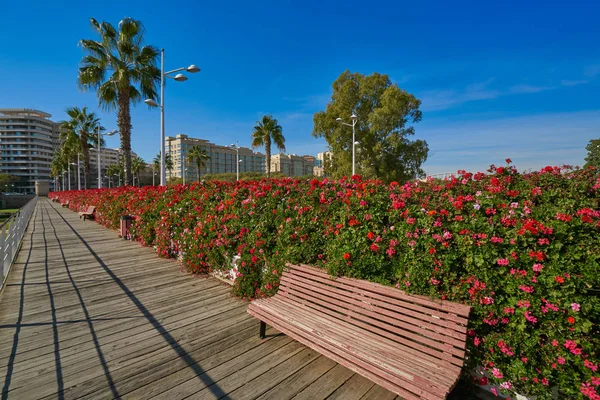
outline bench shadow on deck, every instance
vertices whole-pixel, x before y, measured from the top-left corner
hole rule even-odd
[[[2,398],[26,399],[31,398],[165,398],[298,399],[336,398],[351,399],[394,399],[395,395],[272,329],[262,341],[258,337],[258,321],[246,314],[247,304],[231,296],[229,288],[214,278],[196,277],[183,273],[176,262],[158,258],[153,250],[117,238],[115,233],[92,222],[82,222],[75,213],[40,198],[28,229],[23,244],[0,301],[0,374],[4,379]]]

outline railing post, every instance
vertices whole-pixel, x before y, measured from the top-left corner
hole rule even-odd
[[[5,250],[4,252],[5,238],[5,227],[3,226],[1,227],[0,228],[0,278],[2,279],[2,283],[4,280],[4,258]]]

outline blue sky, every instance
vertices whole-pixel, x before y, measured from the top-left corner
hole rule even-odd
[[[166,92],[166,134],[184,133],[226,145],[238,139],[241,145],[249,145],[251,130],[256,120],[265,113],[273,114],[282,123],[289,153],[314,154],[326,148],[325,140],[312,138],[312,114],[324,108],[331,93],[331,84],[344,69],[369,74],[373,72],[387,73],[393,81],[422,100],[423,121],[416,125],[417,138],[427,139],[432,152],[424,168],[429,173],[453,172],[459,169],[485,170],[490,163],[501,163],[510,156],[519,169],[539,168],[545,165],[582,164],[588,140],[600,137],[600,24],[596,23],[600,10],[600,2],[505,1],[499,2],[424,1],[420,2],[234,1],[212,2],[118,1],[89,2],[32,0],[25,7],[16,2],[3,3],[0,30],[0,107],[28,107],[50,112],[56,121],[64,118],[64,108],[75,105],[98,109],[95,93],[82,93],[76,86],[77,67],[83,53],[76,43],[83,38],[95,38],[89,26],[89,16],[115,24],[126,15],[145,22],[147,43],[166,48],[166,69],[172,69],[195,63],[203,69],[184,83],[169,82]],[[159,113],[140,104],[132,111],[132,148],[149,162],[159,149]],[[109,130],[117,127],[115,113],[98,112]],[[108,138],[109,147],[119,147],[117,138]]]

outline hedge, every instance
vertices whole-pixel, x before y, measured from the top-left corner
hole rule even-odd
[[[330,274],[350,276],[395,286],[403,291],[466,303],[475,307],[469,328],[468,359],[464,374],[469,377],[481,365],[486,373],[473,378],[479,385],[492,384],[506,395],[515,392],[549,398],[551,388],[557,388],[564,397],[600,399],[600,324],[600,215],[599,209],[600,180],[595,169],[582,170],[569,167],[547,167],[537,172],[521,174],[509,164],[503,167],[491,167],[488,174],[460,171],[453,179],[390,184],[354,177],[337,181],[284,179],[232,182],[211,181],[184,186],[105,189],[51,193],[51,197],[70,201],[70,208],[80,211],[90,205],[96,206],[98,223],[116,229],[121,215],[133,215],[132,238],[155,249],[163,257],[176,257],[195,274],[220,269],[235,276],[234,293],[246,299],[275,294],[284,263],[306,263],[326,268]],[[230,268],[235,255],[238,263]]]

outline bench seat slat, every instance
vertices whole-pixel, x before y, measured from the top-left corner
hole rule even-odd
[[[401,336],[403,332],[396,329],[387,328],[383,329],[352,317],[352,315],[342,315],[339,308],[337,306],[316,300],[307,301],[296,296],[289,296],[287,293],[281,292],[281,296],[289,299],[289,301],[297,301],[302,303],[305,307],[309,307],[316,312],[325,314],[340,321],[344,321],[371,333],[376,338],[383,337],[391,340],[393,344],[412,354],[426,354],[425,358],[442,365],[450,371],[458,374],[463,363],[462,359],[455,356],[448,352],[444,352],[445,349],[436,348],[422,344]]]
[[[274,316],[261,309],[253,308],[247,308],[250,314],[274,327],[281,332],[290,336],[307,346],[355,372],[364,376],[376,383],[394,392],[408,400],[416,400],[421,399],[436,400],[445,398],[445,396],[437,396],[430,393],[421,388],[417,387],[406,381],[401,382],[383,371],[373,370],[371,365],[360,360],[347,353],[341,353],[324,340],[316,338],[296,327],[282,323],[279,316]],[[387,380],[385,376],[389,376]]]
[[[469,306],[442,300],[436,301],[432,301],[432,299],[425,299],[425,296],[409,295],[399,289],[391,288],[379,284],[357,279],[340,277],[335,280],[350,286],[361,288],[379,294],[396,299],[402,300],[449,313],[453,313],[463,317],[468,318],[472,308]],[[331,278],[328,274],[322,270],[304,264],[294,265],[288,263],[286,266],[291,269],[302,270],[327,278]]]
[[[381,321],[379,323],[372,318],[356,312],[357,308],[351,305],[355,300],[344,298],[339,300],[324,292],[322,288],[311,286],[296,279],[294,288],[283,288],[282,290],[301,296],[297,292],[304,288],[304,293],[309,296],[318,298],[328,303],[334,304],[346,309],[347,314],[351,316],[358,321],[364,320],[374,325],[377,325],[386,329],[392,330],[416,342],[435,348],[440,348],[460,358],[464,357],[464,350],[453,346],[457,343],[460,344],[455,338],[449,338],[431,331],[398,321],[395,324],[385,323]],[[281,281],[290,282],[288,277],[284,276]],[[397,329],[399,327],[404,328],[404,330]],[[383,318],[377,317],[381,320]]]
[[[285,284],[284,289],[288,284],[293,287],[294,285],[312,289],[322,294],[327,295],[334,299],[339,299],[348,309],[370,317],[374,317],[389,324],[393,324],[420,334],[425,334],[429,337],[452,345],[458,348],[465,349],[465,343],[458,332],[433,324],[428,321],[414,318],[410,315],[403,314],[404,310],[397,308],[397,312],[393,312],[381,306],[381,303],[372,299],[349,296],[348,292],[318,282],[314,282],[297,275],[292,276],[284,275],[281,280]]]
[[[271,298],[267,301],[259,302],[257,306],[266,310],[272,314],[278,310],[285,310],[285,320],[293,324],[297,321],[312,328],[316,332],[321,332],[329,338],[342,337],[342,343],[349,346],[348,352],[351,345],[359,350],[353,353],[366,361],[370,359],[376,360],[379,366],[391,371],[397,370],[416,375],[415,381],[425,384],[429,382],[447,387],[451,386],[454,382],[452,375],[456,377],[456,372],[450,374],[447,369],[434,359],[414,352],[409,352],[404,348],[391,341],[386,339],[374,341],[368,334],[345,322],[321,316],[304,307],[295,305],[280,299]],[[366,352],[370,357],[363,357]]]
[[[411,341],[398,336],[394,333],[386,330],[373,327],[366,323],[351,321],[352,317],[345,317],[345,319],[332,319],[332,323],[339,323],[339,321],[343,321],[347,323],[351,323],[355,328],[362,329],[374,340],[385,341],[384,338],[389,341],[390,346],[400,350],[408,354],[421,359],[429,363],[443,367],[443,370],[449,374],[457,374],[461,372],[462,360],[436,349],[426,346],[412,343]],[[317,312],[323,313],[327,315],[332,315],[331,311],[313,303],[306,306]]]

